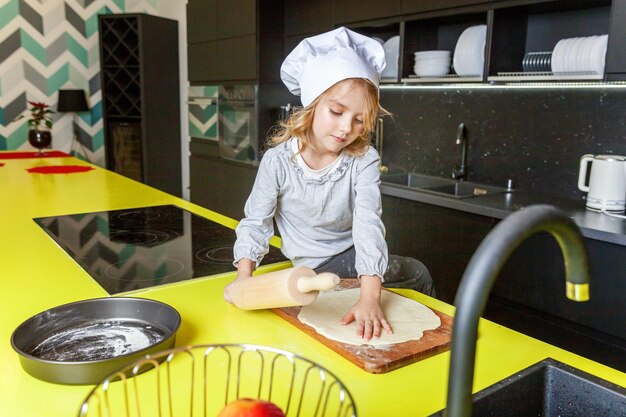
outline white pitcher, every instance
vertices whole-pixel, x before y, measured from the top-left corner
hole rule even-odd
[[[624,211],[626,207],[626,157],[618,155],[596,155],[586,154],[581,157],[578,181],[578,188],[582,191],[587,192],[586,207],[593,210],[604,210],[614,212]],[[587,174],[591,163],[588,186],[586,183]]]

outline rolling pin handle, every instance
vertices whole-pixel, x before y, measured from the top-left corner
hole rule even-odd
[[[297,289],[303,293],[307,293],[313,291],[322,291],[331,289],[335,287],[340,282],[340,278],[335,274],[327,272],[326,273],[322,273],[313,277],[302,277],[297,280]]]

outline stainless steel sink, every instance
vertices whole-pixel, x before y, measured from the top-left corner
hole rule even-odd
[[[529,367],[473,395],[473,417],[492,416],[520,417],[531,416],[554,417],[559,416],[578,417],[601,416],[626,417],[626,389],[553,359],[548,358]],[[433,415],[434,416],[443,416],[443,410]]]
[[[482,184],[464,181],[459,181],[451,179],[414,173],[403,174],[388,174],[380,176],[383,183],[393,184],[434,194],[449,196],[457,198],[464,198],[490,194],[508,192],[505,188],[490,186]]]

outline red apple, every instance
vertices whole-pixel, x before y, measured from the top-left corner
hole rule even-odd
[[[241,398],[227,404],[218,415],[218,417],[285,417],[285,415],[281,409],[271,402],[267,401],[249,398]]]

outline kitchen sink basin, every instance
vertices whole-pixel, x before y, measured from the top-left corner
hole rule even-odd
[[[473,395],[473,417],[493,416],[522,417],[529,416],[554,417],[558,416],[579,417],[601,416],[610,417],[626,417],[626,389],[553,359],[548,358],[529,367]],[[434,416],[443,416],[443,410],[433,415]]]
[[[389,174],[380,176],[383,183],[394,184],[430,193],[458,198],[463,198],[498,193],[503,193],[508,190],[500,187],[489,186],[477,183],[462,181],[427,175],[412,173],[407,174]]]

